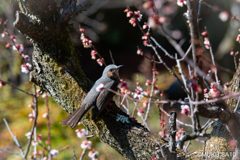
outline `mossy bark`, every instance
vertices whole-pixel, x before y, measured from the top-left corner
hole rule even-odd
[[[33,59],[33,69],[30,75],[30,80],[51,94],[55,101],[63,107],[68,113],[72,113],[77,107],[79,107],[87,92],[91,88],[92,82],[86,77],[81,69],[81,66],[78,54],[76,53],[68,31],[67,32],[68,21],[74,8],[70,8],[77,6],[72,3],[76,1],[62,1],[67,5],[70,5],[63,8],[63,14],[60,14],[60,10],[54,0],[18,0],[21,11],[16,13],[16,20],[14,23],[15,27],[23,34],[27,35],[30,40],[33,44],[34,48],[32,59]],[[134,160],[137,159],[152,159],[152,157],[156,157],[158,159],[162,159],[160,151],[160,146],[166,142],[160,137],[150,132],[140,124],[133,121],[113,103],[111,108],[114,113],[106,116],[104,110],[96,120],[92,121],[90,113],[85,115],[82,120],[82,124],[95,136],[99,137],[104,142],[108,144],[120,153],[125,158]],[[115,121],[118,114],[123,116],[129,120],[129,123],[125,122]]]

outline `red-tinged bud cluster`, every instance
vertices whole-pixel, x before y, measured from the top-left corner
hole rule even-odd
[[[211,45],[208,37],[205,37],[204,40],[205,48],[208,49],[209,49]]]
[[[136,118],[135,117],[131,117],[130,119],[135,122],[137,122]]]
[[[149,96],[150,93],[149,89],[147,89],[142,93],[146,96]]]
[[[103,64],[103,60],[99,58],[98,60],[97,58],[97,62],[101,67]]]
[[[155,85],[154,88],[154,93],[157,94],[160,92],[160,91],[157,85]]]
[[[142,107],[141,109],[140,107],[139,112],[143,114],[144,112]]]
[[[163,118],[161,119],[160,120],[160,126],[163,127],[165,126],[165,123]]]
[[[42,135],[40,134],[38,134],[37,137],[38,142],[41,143],[42,141]]]
[[[147,80],[145,84],[147,86],[151,85],[151,80]]]
[[[143,108],[147,108],[148,105],[148,101],[145,101],[143,104]]]
[[[10,37],[12,41],[16,42],[16,36],[15,35],[11,35]]]
[[[127,8],[123,11],[126,12],[126,16],[129,17],[130,17],[129,23],[133,25],[133,27],[135,27],[137,23],[137,20],[140,22],[142,18],[142,13],[141,15],[140,11],[134,11],[134,12],[130,10],[129,6],[128,8]]]
[[[118,87],[120,90],[122,94],[126,94],[127,92],[127,94],[131,92],[128,91],[128,85],[126,81],[120,80],[120,85],[119,83]]]
[[[236,41],[240,43],[240,35],[239,33],[236,39]]]
[[[145,29],[149,28],[148,27],[148,25],[145,21],[144,24],[142,28]]]
[[[91,53],[91,57],[94,61],[96,58],[97,52],[94,50],[92,50]]]
[[[208,36],[208,32],[206,31],[205,31],[200,34],[203,36]]]
[[[195,83],[190,83],[190,87],[193,88],[194,91],[196,92],[200,92],[201,90],[201,88]]]
[[[190,107],[187,105],[181,105],[181,113],[187,115],[190,113]]]
[[[1,35],[2,37],[3,38],[8,35],[8,33],[5,29]]]
[[[86,48],[91,48],[92,46],[92,41],[87,38],[83,32],[81,35],[81,38],[80,38],[85,49]]]
[[[91,149],[88,154],[88,155],[91,159],[92,160],[98,160],[98,152],[94,150],[96,149]]]
[[[187,4],[186,1],[186,0],[177,0],[177,5],[181,7],[184,7],[182,6]]]
[[[162,131],[160,131],[159,134],[161,137],[166,138],[169,136],[165,133],[165,130]]]
[[[239,54],[239,52],[238,51],[236,52],[234,52],[232,48],[230,54],[231,56],[235,56]]]
[[[144,40],[147,40],[148,39],[150,34],[149,33],[148,31],[144,36],[142,36],[143,41]]]
[[[5,82],[1,81],[0,82],[0,87],[7,85],[6,84]]]
[[[138,47],[137,54],[139,55],[143,55],[142,49],[139,49]]]
[[[149,44],[147,40],[144,40],[143,43],[144,46],[148,46]]]
[[[2,23],[2,18],[0,18],[0,26]]]

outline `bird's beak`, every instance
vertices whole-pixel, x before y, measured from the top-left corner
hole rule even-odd
[[[118,67],[117,65],[117,69],[121,68],[122,66],[123,68],[123,65],[119,65]]]

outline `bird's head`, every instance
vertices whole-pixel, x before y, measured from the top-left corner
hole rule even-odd
[[[103,72],[103,75],[101,76],[105,76],[111,79],[119,79],[119,73],[118,72],[120,67],[124,66],[122,65],[117,66],[113,64],[106,66]]]

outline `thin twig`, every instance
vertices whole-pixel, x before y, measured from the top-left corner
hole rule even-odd
[[[147,124],[142,115],[142,114],[139,109],[137,105],[137,102],[133,101],[135,102],[133,102],[136,107],[137,111],[140,113],[141,120],[142,118],[143,123],[148,130],[150,131],[150,130]]]
[[[26,160],[26,158],[24,156],[23,150],[17,139],[17,138],[12,132],[5,118],[3,118],[3,120],[5,124],[13,139],[15,143],[18,147],[20,151],[20,155]]]
[[[234,112],[238,112],[237,111],[239,107],[240,101],[240,96],[239,96],[236,106],[234,110]]]
[[[79,160],[83,160],[83,158],[85,154],[86,148],[84,148],[80,157]]]
[[[2,149],[0,147],[0,150],[6,152],[17,155],[22,156],[21,154],[13,152],[8,150]]]
[[[24,93],[29,95],[34,96],[34,94],[27,92],[15,86],[10,83],[7,82],[0,79],[0,81],[4,82],[5,83],[18,90]]]
[[[112,61],[112,64],[115,64],[115,62],[113,58],[113,56],[111,50],[109,50],[110,57]]]
[[[51,153],[50,155],[51,147],[51,141],[50,126],[50,118],[49,113],[50,115],[49,108],[48,99],[48,95],[46,92],[46,101],[47,115],[47,123],[48,137],[48,159],[51,160]]]

